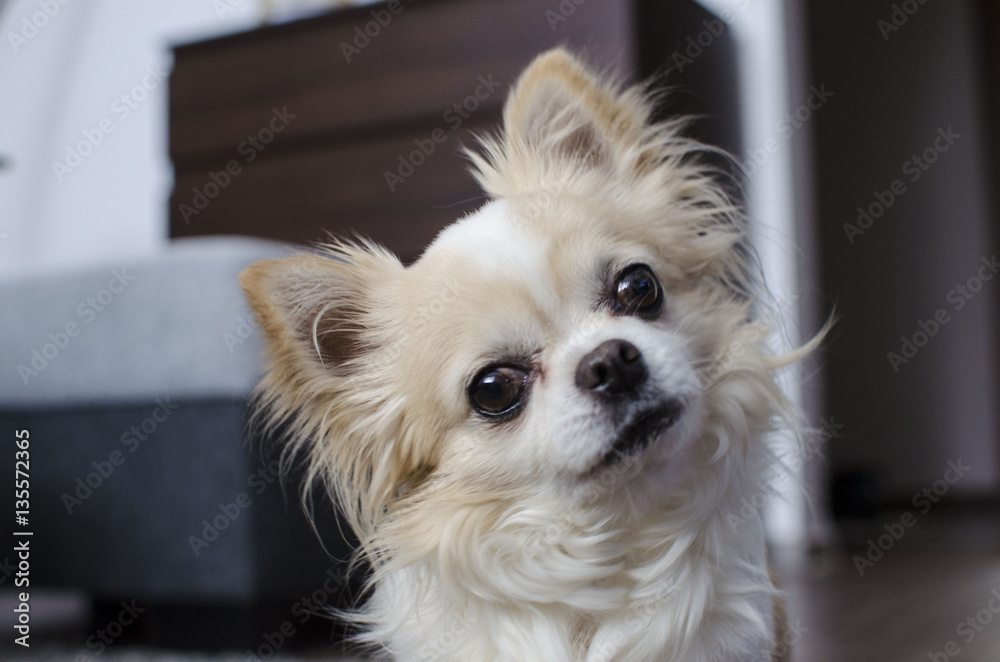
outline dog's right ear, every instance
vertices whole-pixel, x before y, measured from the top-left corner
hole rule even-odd
[[[372,297],[400,265],[397,259],[384,251],[374,251],[352,246],[337,246],[330,257],[308,255],[260,261],[250,266],[239,275],[242,288],[267,342],[272,371],[282,372],[285,378],[299,384],[311,378],[325,378],[348,375],[357,368],[359,362],[371,348],[372,338],[363,332],[372,309]]]

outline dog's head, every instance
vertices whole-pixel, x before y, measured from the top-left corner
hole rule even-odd
[[[380,521],[438,498],[484,504],[540,493],[581,503],[626,484],[656,485],[662,491],[727,450],[728,437],[764,425],[771,412],[757,391],[723,381],[760,368],[761,339],[745,332],[752,299],[743,228],[730,201],[697,160],[705,148],[679,136],[679,125],[651,122],[652,102],[638,90],[621,91],[594,76],[563,50],[540,56],[518,81],[505,106],[503,132],[472,154],[477,176],[492,201],[444,230],[417,262],[407,268],[385,250],[366,244],[339,244],[320,254],[260,262],[242,274],[243,287],[269,342],[270,372],[260,390],[271,417],[293,421],[292,450],[306,450],[313,476],[326,477],[361,537],[369,536]]]

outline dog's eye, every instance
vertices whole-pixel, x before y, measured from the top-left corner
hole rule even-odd
[[[620,275],[615,288],[614,298],[617,312],[628,314],[655,315],[662,305],[661,286],[649,267],[639,263],[628,268]]]
[[[517,368],[508,366],[492,366],[480,372],[471,385],[469,391],[470,404],[480,413],[487,416],[499,416],[511,413],[520,405],[527,381],[527,373]]]

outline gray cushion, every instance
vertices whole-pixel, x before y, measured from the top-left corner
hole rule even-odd
[[[241,396],[249,392],[260,377],[261,341],[237,283],[237,273],[255,260],[291,254],[293,248],[276,242],[230,237],[175,239],[163,253],[73,272],[31,279],[0,282],[0,306],[4,320],[0,333],[0,407],[13,408],[136,402],[164,396],[189,398]]]

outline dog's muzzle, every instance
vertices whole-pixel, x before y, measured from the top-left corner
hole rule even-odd
[[[600,464],[611,464],[642,451],[668,430],[681,415],[684,406],[676,399],[669,398],[646,403],[639,397],[642,387],[649,377],[649,372],[640,350],[634,344],[622,339],[612,339],[604,342],[581,359],[576,369],[575,384],[581,391],[591,394],[616,409],[616,417],[622,421],[618,426],[611,446]]]

